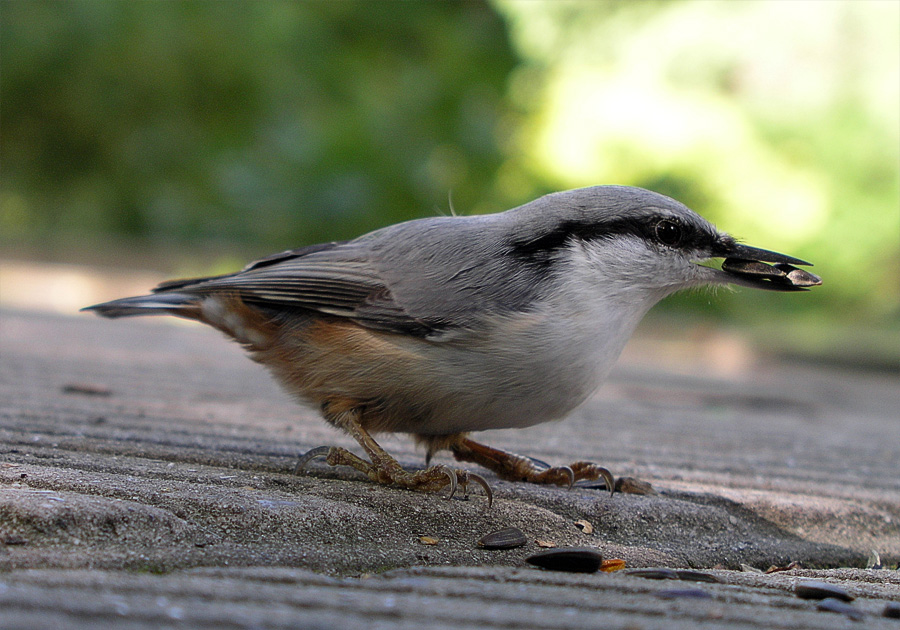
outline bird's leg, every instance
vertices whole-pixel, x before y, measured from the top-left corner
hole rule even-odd
[[[567,466],[549,467],[527,457],[486,446],[460,435],[459,439],[448,445],[456,460],[476,463],[495,472],[501,478],[512,481],[525,481],[534,483],[562,485],[571,487],[577,480],[591,480],[602,478],[610,492],[614,490],[615,484],[613,476],[607,469],[590,462],[580,461]]]
[[[462,486],[464,493],[470,480],[478,483],[484,490],[490,506],[492,502],[492,492],[486,480],[477,474],[443,465],[430,467],[424,470],[413,472],[405,471],[399,462],[382,448],[360,424],[360,408],[351,408],[333,412],[327,404],[322,408],[329,421],[348,432],[360,445],[372,461],[368,461],[341,447],[320,447],[312,450],[302,456],[294,472],[298,472],[311,460],[318,457],[325,457],[327,463],[332,466],[344,465],[352,467],[361,472],[377,483],[388,485],[395,484],[409,489],[427,492],[437,491],[449,485],[450,491],[448,498],[453,496],[458,486]]]

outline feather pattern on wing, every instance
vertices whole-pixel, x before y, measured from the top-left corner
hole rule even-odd
[[[404,307],[396,302],[389,288],[365,257],[364,249],[350,243],[319,245],[288,251],[256,261],[238,273],[212,277],[170,281],[161,284],[153,291],[159,293],[177,291],[205,295],[227,292],[239,295],[246,303],[270,309],[299,308],[354,320],[364,326],[394,332],[426,336],[442,327],[438,321],[427,322],[408,313]]]

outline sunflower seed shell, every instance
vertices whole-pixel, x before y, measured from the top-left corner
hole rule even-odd
[[[529,541],[522,531],[515,527],[511,527],[492,532],[482,537],[477,543],[480,548],[497,550],[502,549],[510,549],[523,546]]]
[[[855,598],[841,587],[821,581],[808,580],[799,582],[795,585],[795,592],[797,596],[803,599],[817,599],[822,600],[828,598],[833,598],[847,602],[851,601]]]
[[[569,548],[554,549],[531,555],[525,560],[530,564],[547,570],[585,573],[593,573],[599,570],[602,563],[602,555],[594,549],[573,547]]]

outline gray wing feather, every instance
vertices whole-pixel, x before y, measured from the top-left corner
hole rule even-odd
[[[491,215],[427,218],[389,226],[350,241],[318,245],[277,254],[250,264],[239,273],[211,278],[163,283],[157,291],[176,290],[202,294],[235,291],[246,301],[269,309],[300,308],[350,319],[370,328],[437,338],[442,331],[474,328],[475,323],[486,316],[527,308],[541,284],[541,274],[527,266],[509,264],[510,236],[516,237],[513,211]]]
[[[286,252],[250,264],[243,271],[230,275],[164,283],[157,288],[157,292],[176,291],[205,295],[233,291],[248,303],[271,309],[299,308],[351,319],[365,326],[394,332],[427,336],[444,327],[443,322],[420,317],[410,312],[396,300],[390,288],[369,259],[373,253],[369,247],[349,242],[323,250]]]

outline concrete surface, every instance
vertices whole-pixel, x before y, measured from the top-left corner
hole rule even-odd
[[[789,590],[799,575],[841,583],[860,598],[854,605],[867,613],[866,627],[900,627],[900,622],[878,617],[885,603],[900,597],[900,461],[900,393],[896,374],[839,371],[755,357],[746,348],[721,339],[695,347],[662,342],[650,332],[631,346],[610,381],[588,404],[565,421],[522,430],[481,433],[477,439],[558,464],[587,458],[654,484],[659,496],[621,495],[580,487],[570,491],[492,480],[496,502],[491,510],[477,489],[466,501],[375,486],[353,471],[313,464],[306,475],[292,475],[297,454],[322,444],[357,445],[282,394],[262,369],[211,329],[148,319],[105,321],[95,317],[3,310],[0,321],[0,628],[150,627],[382,627],[651,628],[738,627],[807,628],[852,626],[855,622],[794,597]],[[516,525],[533,541],[593,547],[632,566],[711,568],[724,584],[663,583],[617,573],[580,576],[529,569],[523,559],[540,548],[535,542],[506,552],[479,549],[475,542],[489,531]],[[423,457],[404,436],[382,436],[381,443],[409,467],[423,466]],[[656,591],[700,587],[712,597],[655,597]],[[739,570],[791,564],[802,567],[769,575]],[[874,549],[888,569],[862,569]],[[595,529],[588,535],[573,524],[582,518]]]

